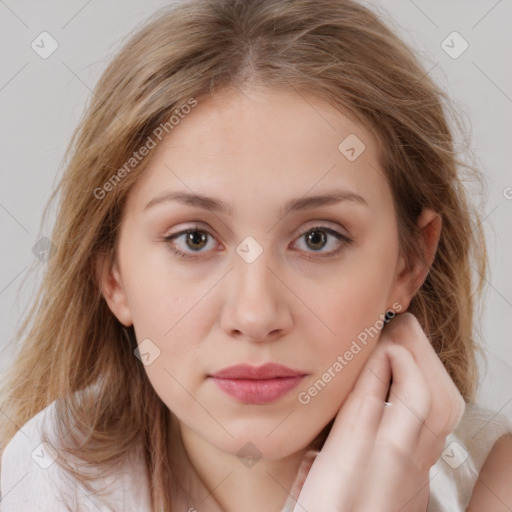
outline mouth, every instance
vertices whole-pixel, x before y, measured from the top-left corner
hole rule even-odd
[[[271,403],[276,401],[298,386],[307,373],[303,371],[272,363],[268,363],[258,367],[245,364],[231,366],[217,372],[209,377],[224,392],[242,403],[260,405]]]

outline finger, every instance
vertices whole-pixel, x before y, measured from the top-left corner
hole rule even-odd
[[[416,451],[419,439],[425,420],[428,416],[431,408],[432,399],[429,386],[414,359],[408,350],[398,345],[386,345],[386,351],[393,378],[388,400],[393,405],[385,408],[377,436],[380,442],[390,443],[404,453],[410,453]]]
[[[428,383],[431,390],[431,395],[436,398],[432,405],[431,415],[426,419],[426,424],[432,435],[442,438],[451,432],[460,419],[464,411],[465,403],[457,388],[431,344],[416,317],[408,312],[397,316],[385,329],[384,337],[399,345],[403,346],[409,350]]]
[[[359,375],[352,391],[347,398],[336,418],[330,433],[324,445],[329,452],[332,443],[333,447],[339,446],[341,442],[350,440],[355,436],[366,439],[368,435],[375,431],[382,417],[384,406],[384,399],[387,393],[391,376],[391,369],[384,349],[377,346],[366,362]],[[362,417],[362,414],[370,415]]]
[[[422,450],[420,443],[425,418],[429,415],[432,399],[429,386],[412,355],[405,347],[391,343],[382,343],[383,350],[389,362],[393,380],[389,395],[389,402],[393,405],[385,408],[371,455],[367,462],[367,471],[363,478],[372,482],[364,492],[358,494],[355,505],[357,510],[380,510],[385,502],[387,506],[386,510],[400,510],[407,504],[412,507],[407,510],[424,510],[428,492],[428,486],[425,489],[425,477],[428,484],[428,472],[416,464],[417,452]]]
[[[430,394],[433,398],[429,415],[425,419],[418,443],[418,448],[416,452],[417,464],[428,468],[439,458],[447,436],[454,428],[462,416],[466,404],[417,320],[413,315],[406,313],[396,318],[397,322],[389,326],[384,337],[384,343],[390,343],[404,347],[411,353],[418,367],[418,371],[422,373],[430,389]]]
[[[375,349],[360,374],[352,392],[346,400],[336,418],[322,449],[315,459],[300,493],[294,511],[335,510],[349,508],[354,501],[358,482],[364,473],[367,461],[370,455],[384,408],[384,402],[391,373],[387,357],[381,349]]]

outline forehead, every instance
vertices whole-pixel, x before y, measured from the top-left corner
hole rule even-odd
[[[327,190],[331,187],[343,187],[368,198],[368,202],[378,203],[390,199],[390,191],[379,164],[378,144],[373,135],[359,123],[318,98],[292,90],[273,90],[261,88],[241,91],[224,90],[214,95],[196,99],[199,103],[187,115],[183,115],[173,129],[159,144],[149,163],[131,193],[131,201],[141,210],[151,197],[167,188],[205,195],[214,195],[230,204],[250,195],[266,201],[273,199],[282,202],[290,198]]]

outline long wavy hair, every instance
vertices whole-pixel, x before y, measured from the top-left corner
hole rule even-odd
[[[96,257],[104,253],[115,259],[116,240],[126,196],[155,150],[135,162],[133,156],[158,129],[179,113],[182,105],[206,98],[226,86],[240,90],[251,84],[312,94],[370,128],[381,146],[380,162],[392,191],[397,215],[401,250],[408,255],[421,257],[416,221],[423,207],[430,207],[442,216],[442,230],[435,259],[426,279],[408,308],[416,315],[452,379],[467,402],[473,400],[477,381],[475,329],[475,312],[486,271],[486,252],[477,208],[470,203],[463,177],[480,180],[479,173],[459,157],[454,145],[454,133],[462,124],[445,96],[403,41],[373,11],[351,0],[190,0],[160,10],[127,40],[101,76],[67,150],[64,173],[45,210],[59,198],[52,238],[56,250],[47,263],[39,291],[18,330],[19,350],[3,383],[1,410],[11,420],[2,423],[1,451],[21,425],[54,401],[57,411],[58,452],[70,454],[98,469],[91,477],[59,457],[58,461],[87,487],[90,479],[114,469],[135,446],[140,447],[145,462],[153,511],[172,510],[169,447],[170,412],[153,390],[142,365],[134,355],[136,344],[133,327],[125,329],[109,310],[96,279]]]

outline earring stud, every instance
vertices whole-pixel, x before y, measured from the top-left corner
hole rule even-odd
[[[394,310],[387,310],[384,317],[384,323],[386,324],[390,322],[390,320],[396,316]]]

